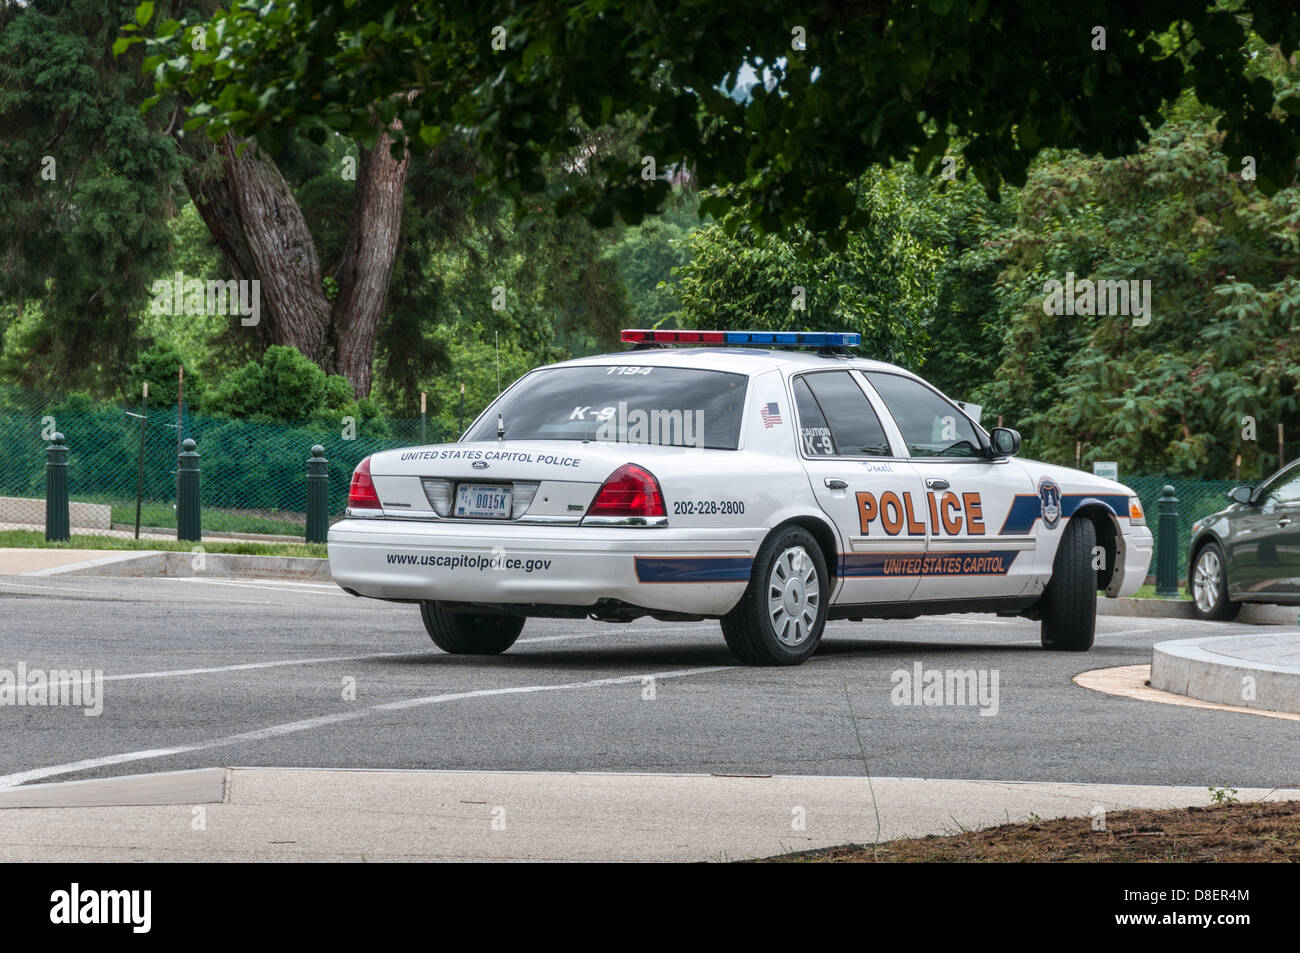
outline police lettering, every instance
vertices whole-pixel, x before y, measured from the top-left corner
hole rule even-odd
[[[886,491],[878,499],[874,493],[862,491],[856,493],[856,497],[861,533],[865,536],[870,535],[870,524],[879,521],[878,529],[891,536],[899,535],[906,530],[906,535],[919,536],[926,534],[925,511],[916,505],[910,492]],[[930,529],[933,535],[982,535],[986,534],[980,494],[975,491],[959,494],[950,491],[940,494],[926,493]]]

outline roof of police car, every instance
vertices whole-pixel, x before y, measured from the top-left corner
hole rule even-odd
[[[687,368],[699,368],[752,375],[778,368],[828,368],[847,365],[868,370],[892,371],[914,376],[911,372],[891,364],[862,357],[852,353],[829,353],[806,350],[703,346],[653,347],[583,357],[547,366],[559,367],[609,364],[615,362],[622,364],[673,366]]]

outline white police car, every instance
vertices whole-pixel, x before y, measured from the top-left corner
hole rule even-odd
[[[1048,649],[1087,650],[1093,643],[1097,590],[1111,597],[1133,594],[1146,576],[1153,543],[1135,493],[1118,483],[1076,470],[1018,459],[1019,434],[1003,427],[987,433],[958,406],[907,370],[850,355],[857,334],[694,331],[624,331],[635,350],[574,360],[534,370],[505,390],[456,443],[382,452],[363,460],[352,477],[347,518],[329,528],[330,572],[352,595],[419,603],[427,631],[439,648],[455,653],[498,653],[513,645],[529,615],[623,621],[645,616],[672,621],[718,618],[732,653],[754,664],[799,664],[817,650],[826,619],[907,618],[936,613],[994,612],[1040,619],[1042,644]]]

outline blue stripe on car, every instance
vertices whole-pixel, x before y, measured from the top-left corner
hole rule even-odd
[[[1041,516],[1041,502],[1037,494],[1016,495],[999,535],[1022,535],[1032,531],[1035,523]],[[1082,494],[1062,494],[1062,518],[1069,518],[1086,501],[1099,501],[1117,515],[1128,515],[1128,496],[1119,494]]]
[[[634,558],[638,581],[642,583],[703,583],[748,582],[753,559],[749,557],[638,557]]]

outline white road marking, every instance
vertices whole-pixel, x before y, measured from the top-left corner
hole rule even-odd
[[[62,591],[83,592],[101,594],[99,590],[62,586],[32,585],[26,585],[0,582],[0,586],[18,589],[33,593],[45,593],[51,591]]]
[[[382,652],[355,655],[278,660],[197,668],[156,671],[103,676],[103,681],[122,681],[215,674],[302,665],[324,664],[349,661],[395,658],[413,658],[422,657],[431,653],[419,652]],[[605,631],[591,633],[543,636],[519,639],[516,644],[546,642],[607,637],[610,633]],[[648,634],[653,632],[678,631],[686,627],[674,627],[666,629],[646,629],[634,631],[625,631],[620,634]]]
[[[404,653],[384,652],[344,656],[280,660],[209,667],[113,675],[105,676],[103,681],[119,681],[187,676],[251,670],[298,665],[305,665],[406,656],[412,656],[420,653]]]
[[[174,747],[146,749],[27,770],[0,777],[0,789],[13,787],[54,776],[121,764],[207,750],[212,748],[259,741],[359,719],[376,712],[399,711],[432,704],[516,694],[529,694],[605,687],[623,684],[640,684],[646,679],[665,680],[733,670],[740,666],[714,666],[554,684],[520,686],[441,694],[368,706],[362,709],[330,714]]]
[[[265,591],[281,591],[301,594],[304,590],[287,588],[277,582],[276,583],[234,582],[225,580],[205,579],[194,577],[161,577],[176,582],[189,582],[221,586],[247,588]],[[332,594],[342,596],[349,595],[336,587],[326,587],[327,591],[315,594]]]

